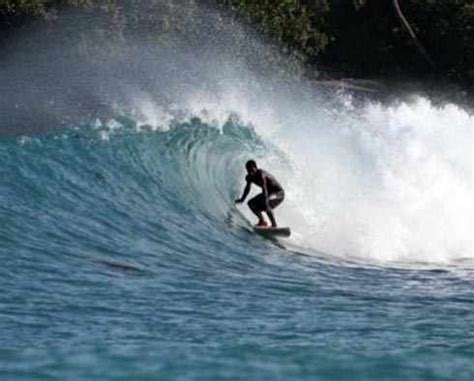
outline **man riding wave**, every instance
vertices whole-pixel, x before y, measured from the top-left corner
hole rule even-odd
[[[267,227],[268,225],[263,216],[263,211],[267,214],[270,220],[272,228],[277,226],[272,209],[276,208],[284,199],[284,190],[278,181],[267,171],[258,168],[256,162],[253,160],[248,160],[246,164],[247,175],[246,178],[246,185],[242,197],[239,199],[235,200],[235,203],[240,203],[244,202],[250,191],[251,185],[254,184],[262,188],[262,193],[249,200],[248,205],[251,210],[258,218],[257,227]]]

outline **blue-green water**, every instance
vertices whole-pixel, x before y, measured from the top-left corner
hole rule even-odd
[[[425,264],[343,259],[310,247],[298,249],[298,241],[271,242],[245,230],[249,223],[231,203],[242,190],[243,164],[249,156],[264,160],[275,148],[252,129],[237,121],[215,126],[196,119],[174,124],[166,131],[137,130],[134,120],[122,119],[122,127],[113,130],[87,125],[69,131],[0,140],[0,380],[460,380],[473,380],[474,341],[473,274],[471,260]],[[292,224],[296,237],[305,235],[305,227]]]

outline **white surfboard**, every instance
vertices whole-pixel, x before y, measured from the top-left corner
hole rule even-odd
[[[272,238],[273,237],[288,237],[291,235],[291,231],[289,227],[258,227],[254,226],[253,231],[263,236]]]

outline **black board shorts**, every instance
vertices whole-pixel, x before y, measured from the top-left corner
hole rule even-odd
[[[252,198],[248,203],[249,207],[253,210],[260,211],[264,211],[267,209],[265,203],[265,197],[263,193],[260,194]],[[271,209],[273,209],[277,207],[284,199],[284,191],[278,191],[280,192],[276,192],[269,195],[269,200],[268,202]]]

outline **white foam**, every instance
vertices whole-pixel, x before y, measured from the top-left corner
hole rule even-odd
[[[377,104],[368,104],[354,114],[348,115],[344,112],[333,118],[330,124],[323,125],[305,120],[300,131],[293,128],[294,133],[289,142],[285,142],[285,150],[295,170],[286,174],[288,201],[284,215],[288,215],[288,222],[299,233],[295,241],[302,246],[339,255],[365,257],[381,260],[426,261],[431,262],[450,261],[459,258],[473,258],[473,160],[472,153],[474,120],[463,110],[453,105],[437,108],[425,99],[418,98],[412,102],[387,107]],[[300,211],[295,218],[287,209]]]
[[[431,262],[450,262],[459,259],[474,258],[473,247],[473,144],[474,119],[464,109],[452,104],[437,108],[421,96],[389,107],[372,101],[357,107],[347,95],[332,102],[313,96],[299,98],[284,90],[277,95],[260,90],[243,92],[211,94],[209,103],[203,94],[193,99],[190,109],[203,110],[221,120],[231,110],[255,126],[257,132],[284,152],[285,160],[274,159],[279,155],[269,154],[260,164],[275,174],[284,183],[288,199],[276,213],[281,224],[292,226],[294,243],[309,249],[346,257],[355,257],[386,261]]]

